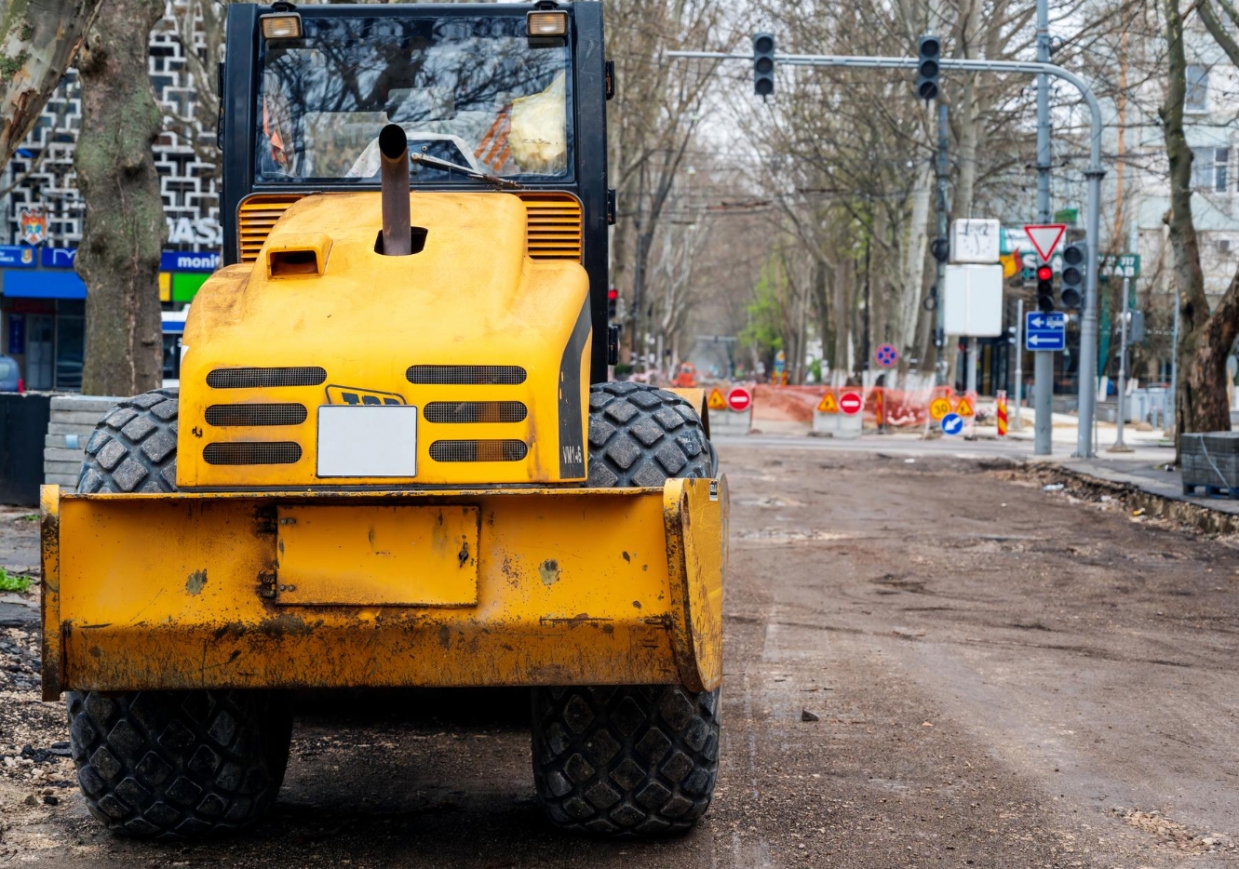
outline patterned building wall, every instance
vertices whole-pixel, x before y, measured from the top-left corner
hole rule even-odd
[[[213,156],[213,148],[202,149],[201,145],[214,143],[215,118],[196,119],[197,85],[187,67],[169,3],[164,17],[151,34],[148,68],[157,101],[165,116],[164,133],[153,147],[168,226],[167,250],[214,251],[223,245],[219,219],[219,184],[215,164],[196,153],[189,135],[198,135],[200,148]],[[58,88],[16,156],[6,168],[0,189],[8,189],[4,237],[0,242],[14,245],[20,241],[19,215],[24,207],[41,206],[47,211],[49,244],[56,247],[76,247],[81,241],[83,209],[73,168],[73,156],[81,118],[80,88],[75,70],[70,72]]]

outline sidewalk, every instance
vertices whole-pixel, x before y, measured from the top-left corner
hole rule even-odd
[[[1183,491],[1182,474],[1178,469],[1166,470],[1165,463],[1155,464],[1094,457],[1086,460],[1071,459],[1059,463],[1061,467],[1076,474],[1120,485],[1129,486],[1159,498],[1191,505],[1230,516],[1239,517],[1239,500],[1201,494],[1185,495]],[[1172,452],[1166,459],[1173,460]]]

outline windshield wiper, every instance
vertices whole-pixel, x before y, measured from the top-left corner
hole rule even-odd
[[[410,154],[411,161],[433,168],[456,173],[474,180],[483,181],[499,189],[520,190],[528,189],[521,184],[494,175],[478,172],[467,166],[458,164],[425,154]]]

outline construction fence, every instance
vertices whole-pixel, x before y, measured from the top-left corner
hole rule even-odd
[[[862,385],[829,385],[783,386],[764,384],[742,384],[752,395],[749,417],[749,432],[776,434],[803,434],[830,428],[821,425],[824,416],[854,417],[858,414],[853,410],[859,396],[861,427],[870,430],[933,430],[947,414],[959,414],[970,428],[977,416],[977,396],[973,393],[960,395],[949,387],[934,385],[932,376],[887,372],[865,377]],[[719,383],[717,387],[726,395],[732,385]]]

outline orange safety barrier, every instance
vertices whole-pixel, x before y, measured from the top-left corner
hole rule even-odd
[[[799,426],[812,426],[815,413],[838,413],[839,398],[846,392],[860,392],[863,397],[863,421],[866,428],[904,429],[935,426],[942,416],[964,410],[969,421],[976,412],[976,394],[957,395],[950,387],[943,386],[918,389],[901,389],[871,386],[781,386],[769,384],[757,384],[749,387],[752,393],[752,426],[759,430],[764,422],[768,431],[782,431],[790,433]],[[935,407],[935,402],[944,402],[944,407]]]

